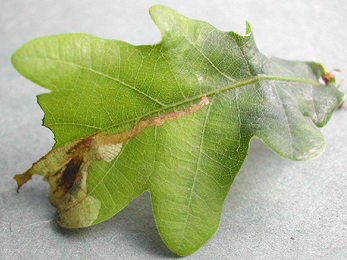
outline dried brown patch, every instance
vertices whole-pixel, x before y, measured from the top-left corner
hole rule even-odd
[[[72,158],[68,164],[66,165],[65,169],[62,174],[59,185],[59,187],[63,187],[66,193],[67,192],[70,190],[74,183],[78,172],[79,172],[81,165],[83,162],[84,161],[80,158],[79,157],[75,158]]]
[[[325,73],[322,77],[322,78],[325,83],[326,84],[335,83],[336,79],[336,77],[334,73],[335,72],[341,72],[341,70],[339,69],[334,69],[330,72],[325,72]]]
[[[145,118],[135,123],[133,127],[127,130],[114,134],[97,133],[86,138],[73,141],[55,149],[42,158],[31,167],[27,172],[15,176],[18,186],[18,190],[24,184],[31,179],[33,174],[43,175],[45,180],[50,184],[50,201],[56,207],[60,205],[59,212],[67,212],[65,206],[70,207],[76,203],[77,193],[79,198],[84,198],[88,197],[86,185],[86,180],[89,166],[96,160],[112,161],[120,152],[123,142],[135,137],[145,129],[152,126],[161,126],[167,121],[190,115],[198,111],[209,104],[209,97],[203,97],[199,102],[181,110],[171,112],[163,113],[158,116]],[[89,201],[95,201],[89,197]],[[64,222],[69,221],[65,219]]]

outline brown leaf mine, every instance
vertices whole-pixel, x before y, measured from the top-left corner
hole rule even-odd
[[[130,129],[114,134],[97,133],[86,138],[73,141],[53,150],[43,157],[37,162],[27,171],[14,177],[18,185],[18,191],[28,181],[32,178],[32,175],[37,174],[44,176],[44,180],[48,182],[50,186],[50,194],[49,198],[52,205],[57,207],[57,220],[58,224],[64,227],[71,228],[85,227],[93,224],[99,213],[101,202],[88,194],[87,184],[88,170],[93,161],[102,160],[110,162],[121,152],[123,142],[135,137],[145,129],[151,126],[162,126],[166,121],[175,119],[195,113],[210,103],[208,97],[203,97],[199,102],[181,110],[159,114],[160,116],[144,118],[139,121]]]

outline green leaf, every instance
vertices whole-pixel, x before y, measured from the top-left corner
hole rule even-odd
[[[258,137],[277,153],[286,158],[296,160],[309,160],[321,154],[325,146],[324,137],[317,128],[325,125],[333,112],[345,97],[337,88],[333,78],[327,79],[323,66],[314,62],[288,61],[263,55],[257,49],[249,22],[245,36],[232,32],[223,32],[204,22],[191,20],[164,6],[153,6],[149,12],[162,33],[162,42],[147,46],[134,46],[121,41],[108,40],[85,34],[68,34],[51,36],[34,39],[15,52],[12,61],[17,70],[27,78],[52,91],[38,96],[39,103],[45,113],[44,125],[50,128],[55,135],[56,143],[52,151],[36,163],[26,172],[15,177],[20,188],[34,174],[41,174],[51,185],[50,200],[57,209],[57,220],[59,225],[69,228],[85,227],[107,220],[121,210],[132,200],[146,190],[150,191],[156,223],[163,240],[172,251],[180,255],[189,255],[201,247],[216,231],[219,225],[223,204],[234,178],[245,160],[251,138]],[[319,83],[323,76],[325,84]]]

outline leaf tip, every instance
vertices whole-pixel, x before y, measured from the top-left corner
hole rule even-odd
[[[163,37],[168,34],[168,31],[171,31],[174,26],[181,23],[185,18],[184,16],[173,9],[166,6],[160,5],[154,5],[150,7],[149,12],[151,16],[152,20],[153,20],[160,30]]]
[[[169,9],[172,10],[172,9],[164,5],[156,4],[154,5],[152,5],[149,9],[150,13],[153,14],[151,13],[156,12],[160,11],[158,12]]]
[[[13,177],[13,178],[17,183],[17,192],[19,193],[20,190],[23,185],[27,182],[32,179],[33,172],[32,174],[31,169],[29,169],[29,170],[21,174],[18,174]]]
[[[157,4],[159,5],[154,5],[149,8],[149,12],[151,16],[154,21],[155,22],[163,17],[167,12],[174,11],[168,7],[161,5]]]
[[[251,24],[247,19],[246,22],[246,35],[248,35],[252,34],[253,30]]]

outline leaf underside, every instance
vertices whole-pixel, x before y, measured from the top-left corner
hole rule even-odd
[[[344,94],[340,92],[332,81],[322,84],[318,81],[326,73],[322,65],[314,62],[288,61],[264,55],[258,52],[249,23],[245,36],[232,32],[223,32],[202,21],[191,20],[165,6],[152,6],[149,12],[162,33],[162,40],[159,44],[144,46],[134,46],[122,41],[108,40],[85,34],[77,33],[51,36],[34,39],[15,52],[12,61],[16,69],[27,78],[52,92],[38,96],[38,101],[45,113],[44,125],[54,131],[56,143],[53,150],[26,172],[15,176],[20,188],[34,174],[41,174],[51,185],[50,200],[57,209],[57,220],[60,226],[69,228],[86,227],[109,219],[146,190],[150,191],[156,223],[163,240],[172,251],[180,255],[189,255],[201,247],[216,231],[219,225],[223,204],[234,178],[245,160],[251,138],[258,137],[279,155],[292,160],[306,160],[316,157],[324,151],[325,139],[317,128],[325,125],[336,108],[343,100]]]

